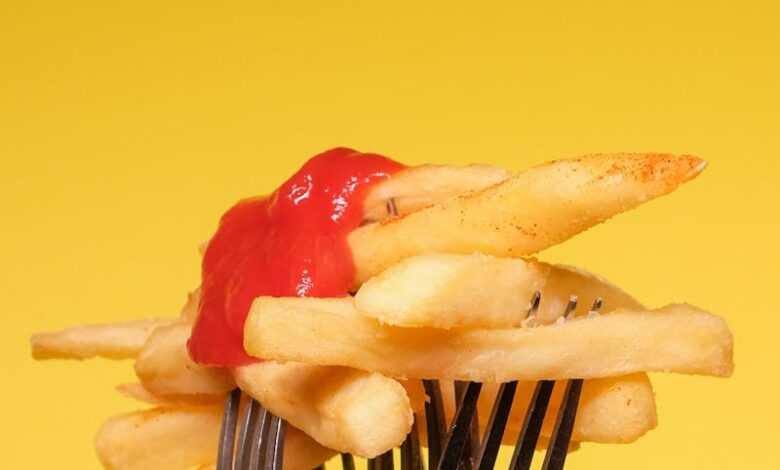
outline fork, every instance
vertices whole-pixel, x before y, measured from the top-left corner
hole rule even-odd
[[[439,470],[490,470],[494,468],[518,385],[517,381],[501,383],[484,432],[480,439],[476,411],[482,383],[455,381],[456,411],[448,428],[444,409],[441,387],[437,380],[422,380],[427,399],[425,406],[426,427],[428,438],[428,457],[427,468]],[[230,393],[226,399],[218,450],[216,470],[283,470],[285,421],[271,414],[256,401],[248,397],[239,421],[239,410],[242,394],[238,388]],[[520,430],[509,466],[509,470],[528,470],[532,462],[555,382],[549,379],[537,382]],[[542,466],[542,470],[562,470],[565,464],[583,383],[582,379],[566,380],[565,390]],[[416,421],[400,449],[400,470],[425,470]],[[394,470],[394,465],[393,449],[367,461],[367,470]],[[577,305],[577,297],[572,295],[561,318],[565,321],[572,317]],[[535,292],[526,319],[533,319],[539,307],[541,295]],[[355,461],[351,454],[341,454],[342,470],[355,470]],[[602,306],[602,298],[597,298],[592,305],[591,314],[596,314]]]

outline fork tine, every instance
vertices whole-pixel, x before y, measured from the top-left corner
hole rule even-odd
[[[217,470],[231,470],[233,463],[233,452],[235,435],[239,404],[241,396],[241,390],[236,388],[229,394],[225,400],[225,407],[220,434],[218,451],[217,466]]]
[[[401,457],[401,470],[423,470],[418,429],[416,420],[412,423],[412,428],[407,438],[402,445],[400,457]]]
[[[567,456],[567,455],[579,400],[583,383],[583,379],[573,379],[568,381],[565,392],[563,401],[559,410],[554,429],[546,455],[543,463],[542,470],[562,470]]]
[[[428,439],[429,458],[428,459],[428,468],[433,469],[437,469],[441,457],[442,447],[446,432],[446,417],[444,411],[443,402],[440,385],[438,380],[423,380],[423,385],[428,398],[425,403],[426,426]]]
[[[473,417],[468,435],[466,437],[466,443],[458,466],[459,470],[473,470],[475,459],[479,451],[480,442],[479,423],[479,417],[476,411]],[[454,381],[454,389],[456,405],[456,410],[460,405],[469,382],[467,381]]]
[[[355,470],[355,464],[353,456],[350,454],[342,453],[341,455],[342,469],[345,470]]]
[[[368,470],[394,470],[393,448],[374,458],[368,460],[367,467]]]
[[[243,414],[239,428],[239,433],[235,453],[235,461],[234,468],[237,470],[248,470],[250,457],[254,439],[253,438],[256,431],[256,427],[260,406],[256,400],[250,398]]]
[[[279,417],[271,415],[267,445],[266,456],[263,466],[263,470],[282,470],[284,453],[284,437],[286,429],[286,424],[284,420]]]
[[[475,467],[479,470],[490,470],[494,468],[495,462],[499,451],[509,415],[512,407],[517,386],[517,381],[503,383],[500,387],[495,401],[492,410],[478,455]]]
[[[247,468],[253,470],[260,469],[264,463],[270,427],[270,413],[264,408],[260,406],[252,438]]]
[[[465,449],[471,428],[471,422],[476,411],[477,400],[481,390],[482,384],[478,382],[469,382],[463,397],[462,402],[455,415],[448,434],[447,441],[437,468],[439,470],[451,470],[457,468]]]

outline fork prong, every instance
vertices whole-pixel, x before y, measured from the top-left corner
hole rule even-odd
[[[446,418],[444,410],[441,388],[438,380],[423,380],[423,385],[428,398],[425,403],[426,426],[428,439],[428,447],[429,451],[428,466],[429,469],[437,469],[440,461],[443,443],[446,433]]]
[[[256,431],[257,420],[259,413],[261,407],[257,401],[250,398],[246,406],[240,421],[238,438],[235,447],[235,457],[234,470],[248,470],[251,452],[254,440],[253,438]]]
[[[424,470],[423,468],[418,429],[416,419],[412,425],[412,429],[401,447],[400,455],[401,461],[401,470]]]
[[[580,396],[583,383],[583,379],[571,379],[567,384],[563,401],[560,407],[553,432],[542,468],[542,470],[562,470],[564,465],[568,451]]]
[[[277,416],[272,416],[270,420],[267,449],[265,459],[262,466],[263,470],[281,470],[283,465],[284,449],[284,437],[286,429],[286,424],[284,420]]]
[[[515,394],[517,387],[517,381],[514,381],[501,384],[495,400],[477,458],[475,467],[479,470],[492,470],[499,452],[503,436],[514,399]]]
[[[264,463],[268,440],[268,436],[270,428],[271,415],[266,409],[260,406],[252,438],[250,450],[250,456],[247,467],[248,469],[255,470],[260,469]]]
[[[393,470],[394,468],[393,449],[391,449],[376,457],[369,459],[367,463],[367,470]]]
[[[478,412],[475,412],[471,423],[470,430],[466,438],[466,443],[458,467],[459,470],[473,470],[475,459],[479,452],[480,440]],[[460,406],[464,395],[469,383],[468,381],[454,381],[454,392],[456,408]]]
[[[355,464],[353,456],[351,454],[343,453],[341,455],[342,469],[345,470],[355,470]]]
[[[546,412],[549,405],[550,398],[554,385],[554,381],[544,380],[537,383],[527,411],[525,416],[523,425],[519,434],[513,455],[510,463],[509,470],[529,470]]]
[[[234,447],[236,426],[241,395],[240,389],[236,388],[229,394],[225,400],[224,412],[220,434],[216,470],[231,470],[233,465],[233,451]]]
[[[463,397],[462,402],[457,411],[449,430],[446,444],[443,450],[442,456],[438,464],[438,470],[451,470],[456,468],[461,459],[471,430],[471,422],[476,411],[477,401],[481,390],[482,384],[478,382],[469,382]]]
[[[345,470],[355,470],[355,464],[353,456],[351,454],[343,453],[341,455],[342,469]]]

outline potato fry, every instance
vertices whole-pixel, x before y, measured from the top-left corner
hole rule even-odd
[[[187,300],[180,312],[180,317],[184,320],[189,322],[193,322],[197,319],[199,305],[201,296],[201,288],[199,285],[196,289],[188,293]]]
[[[221,396],[236,387],[228,370],[220,368],[209,368],[197,364],[190,358],[186,348],[186,343],[191,331],[191,323],[178,322],[173,324],[157,328],[147,340],[135,363],[135,372],[144,387],[153,394],[163,396],[210,395]]]
[[[154,394],[148,390],[140,383],[126,383],[116,386],[116,390],[121,394],[126,397],[140,402],[157,406],[204,406],[217,404],[223,402],[224,396],[214,395],[158,395]]]
[[[38,333],[31,337],[32,358],[39,360],[48,359],[76,359],[80,360],[98,357],[110,359],[129,359],[137,356],[147,339],[155,328],[169,324],[172,320],[150,319],[120,323],[77,326],[56,332]]]
[[[180,407],[170,408],[165,407],[119,415],[110,419],[101,427],[96,438],[96,447],[99,459],[107,470],[183,470],[215,461],[222,411],[220,407],[197,408],[193,407]]]
[[[696,157],[655,154],[587,155],[580,158],[550,162],[527,170],[501,183],[470,195],[455,197],[397,219],[366,225],[352,232],[348,238],[357,270],[355,284],[357,286],[404,258],[415,255],[442,252],[467,254],[475,252],[514,257],[529,255],[561,242],[617,214],[633,208],[648,200],[670,192],[702,171],[706,162]]]
[[[652,387],[646,374],[634,374],[626,376],[585,380],[573,432],[573,439],[582,442],[613,443],[626,443],[633,442],[657,425],[656,407]],[[512,445],[521,427],[537,382],[520,382],[515,397],[514,402],[507,424],[507,435],[511,437]],[[477,403],[481,424],[484,425],[489,417],[498,388],[498,383],[485,383]],[[552,433],[557,411],[562,400],[565,382],[559,382],[554,389],[541,434],[549,437]],[[443,396],[447,415],[452,417],[455,408],[452,382],[442,381]]]
[[[259,401],[265,408],[301,429],[324,446],[343,452],[347,452],[366,457],[373,457],[401,444],[410,430],[413,418],[413,411],[405,390],[397,381],[378,374],[342,367],[327,367],[291,362],[282,364],[271,361],[264,362],[234,369],[235,380],[242,390]]]
[[[280,303],[275,298],[260,297],[254,302],[245,327],[245,348],[253,356],[282,361],[296,361],[324,365],[340,365],[378,372],[390,377],[451,379],[490,382],[525,380],[608,377],[643,371],[661,371],[720,376],[729,376],[733,369],[731,332],[721,318],[688,305],[673,305],[657,310],[623,310],[587,318],[580,317],[563,323],[532,328],[477,330],[458,329],[408,328],[385,326],[355,310],[350,299],[341,299],[341,307],[347,314],[318,309],[322,299],[287,299]]]
[[[399,215],[405,215],[436,203],[453,196],[465,194],[481,190],[506,180],[511,176],[510,172],[502,168],[485,165],[454,166],[448,165],[421,165],[403,170],[393,175],[393,177],[378,184],[371,189],[364,201],[364,219],[374,221],[382,220],[388,217],[386,206],[387,201],[393,198]]]
[[[640,304],[618,288],[589,273],[530,260],[494,257],[480,254],[464,255],[435,254],[415,256],[404,260],[363,284],[354,299],[358,311],[387,324],[408,327],[424,326],[437,328],[470,327],[500,328],[518,326],[526,316],[534,291],[541,291],[542,299],[536,318],[539,323],[545,324],[553,322],[562,314],[571,295],[579,295],[578,313],[585,314],[595,298],[600,297],[605,300],[604,312],[622,307],[641,308]]]
[[[101,427],[96,438],[96,447],[99,459],[107,470],[182,470],[209,465],[215,462],[222,415],[222,406],[207,407],[163,407],[120,415],[110,419]],[[330,458],[334,452],[319,445],[298,429],[289,426],[286,431],[284,470],[309,470]]]

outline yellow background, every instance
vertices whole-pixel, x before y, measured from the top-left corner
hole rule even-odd
[[[610,278],[651,306],[684,299],[726,316],[736,335],[736,373],[731,380],[654,374],[661,423],[656,431],[630,446],[586,445],[571,457],[571,469],[780,468],[777,446],[780,325],[778,314],[778,169],[780,104],[776,2],[562,2],[556,5],[479,2],[450,3],[256,2],[203,6],[165,2],[44,2],[13,0],[0,3],[0,210],[0,273],[2,385],[2,468],[97,468],[91,438],[102,419],[137,406],[111,390],[116,383],[133,379],[131,363],[34,363],[29,357],[28,337],[33,331],[70,325],[175,313],[200,274],[196,245],[210,235],[221,212],[240,197],[269,191],[313,153],[339,144],[384,153],[410,164],[486,162],[517,170],[544,160],[593,152],[653,150],[697,154],[711,162],[703,176],[675,192],[541,254],[546,259],[581,265]]]

